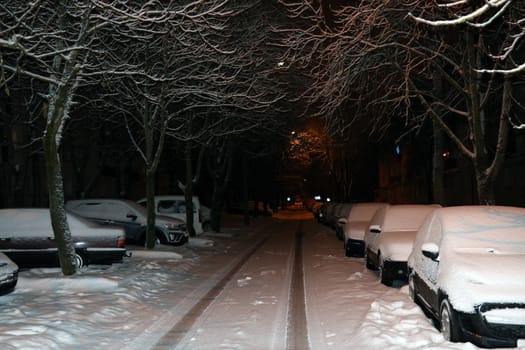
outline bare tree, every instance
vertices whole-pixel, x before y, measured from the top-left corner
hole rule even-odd
[[[514,54],[517,53],[525,35],[525,14],[523,9],[517,1],[509,0],[492,0],[481,3],[476,3],[472,1],[463,0],[451,3],[442,3],[437,6],[451,10],[448,11],[451,18],[437,19],[430,19],[415,16],[411,13],[408,14],[418,22],[437,27],[442,26],[449,26],[466,25],[475,28],[488,28],[496,22],[500,20],[504,20],[506,27],[506,33],[500,45],[494,45],[500,47],[500,51],[489,55],[495,60],[501,61],[508,60],[510,68],[484,68],[477,69],[478,72],[485,73],[500,73],[506,75],[516,74],[525,70],[525,62],[516,62],[513,58]]]
[[[429,118],[434,119],[467,159],[471,160],[476,175],[479,201],[483,203],[494,203],[493,184],[502,164],[507,141],[509,118],[514,108],[519,108],[518,104],[512,105],[512,74],[500,78],[483,69],[480,65],[491,61],[493,56],[487,49],[491,43],[508,37],[509,28],[515,19],[523,14],[522,3],[512,3],[513,15],[510,22],[497,21],[496,28],[470,26],[466,28],[436,29],[417,24],[407,19],[408,13],[417,13],[417,18],[436,18],[442,9],[427,3],[377,0],[356,5],[333,6],[328,16],[325,7],[304,2],[282,1],[287,4],[291,15],[300,18],[307,23],[300,32],[289,36],[289,58],[304,66],[312,77],[313,84],[305,96],[321,115],[327,116],[329,126],[352,127],[356,118],[368,118],[373,132],[382,133],[398,121],[404,123],[407,133],[417,130]],[[438,92],[433,86],[435,80],[440,80],[444,88]],[[343,114],[351,105],[352,113]],[[473,9],[465,1],[466,11]],[[462,7],[464,3],[457,3],[454,8]],[[497,128],[488,128],[489,122]],[[466,129],[466,137],[462,134]]]
[[[43,141],[49,196],[49,203],[52,224],[59,250],[60,261],[64,275],[75,274],[74,258],[75,253],[64,207],[64,196],[60,155],[61,142],[66,125],[72,116],[80,85],[97,85],[102,76],[114,75],[127,76],[143,76],[147,74],[141,65],[137,66],[117,54],[124,51],[118,49],[132,42],[152,35],[148,26],[152,23],[164,23],[170,19],[183,17],[191,19],[194,13],[184,11],[192,9],[185,6],[175,9],[159,9],[154,2],[136,3],[105,1],[37,1],[29,3],[15,0],[0,6],[0,13],[2,20],[0,24],[0,83],[3,88],[15,83],[15,77],[24,76],[31,80],[30,91],[33,95],[44,99],[46,106],[43,113],[46,119]],[[203,2],[195,1],[196,7]]]

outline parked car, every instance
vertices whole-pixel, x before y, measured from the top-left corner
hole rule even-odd
[[[18,272],[19,268],[12,260],[3,253],[0,252],[0,295],[6,294],[14,290],[18,280]]]
[[[180,220],[186,223],[186,200],[184,195],[158,195],[154,197],[155,203],[155,210],[157,215],[162,215],[172,217]],[[203,206],[196,195],[192,197],[193,207],[193,223],[196,234],[200,234],[204,231],[208,229],[210,222],[210,208]],[[136,202],[143,206],[146,207],[146,197]]]
[[[124,228],[126,235],[126,241],[137,244],[144,245],[146,241],[147,211],[144,207],[133,201],[122,199],[82,199],[67,201],[66,206],[67,210],[99,224],[114,225],[120,226]],[[157,243],[166,244],[183,245],[188,239],[188,235],[185,224],[182,220],[162,215],[158,215],[155,220],[156,236]]]
[[[352,205],[351,203],[339,203],[336,207],[334,211],[333,218],[333,227],[335,230],[336,236],[339,240],[343,240],[344,236],[343,231],[343,225],[341,221],[340,223],[340,219],[345,218],[347,217],[349,212],[350,212]]]
[[[434,319],[446,339],[452,341],[469,341],[481,347],[525,347],[525,278],[522,273],[525,262],[525,208],[494,206],[460,206],[437,209],[426,220],[417,234],[413,250],[408,260],[409,271],[409,289],[411,297]]]
[[[52,229],[49,208],[21,208],[19,209],[0,209],[0,252],[4,253],[20,267],[55,266],[59,266],[58,249],[54,237],[54,233]],[[118,227],[102,227],[68,212],[67,217],[75,250],[75,262],[78,268],[90,264],[120,262],[126,253],[124,231]]]
[[[344,245],[345,255],[349,257],[364,257],[364,240],[365,232],[369,227],[370,221],[377,210],[387,205],[386,203],[374,202],[368,202],[366,203],[354,203],[351,208],[346,218],[339,219],[339,223],[342,227],[342,233]]]
[[[381,281],[385,285],[391,286],[395,280],[407,280],[408,276],[407,261],[412,249],[416,234],[428,214],[439,206],[435,205],[413,204],[415,205],[388,205],[377,210],[370,222],[369,228],[365,234],[364,238],[366,267],[370,269],[378,269]]]

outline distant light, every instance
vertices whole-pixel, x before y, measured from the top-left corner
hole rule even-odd
[[[289,197],[286,197],[286,201],[289,202],[291,202],[291,197],[287,196]]]
[[[316,195],[315,194],[314,199],[317,201],[321,200],[321,196],[320,195]]]
[[[400,147],[399,145],[396,145],[395,150],[395,155],[399,156],[401,152]]]
[[[326,202],[331,202],[331,198],[329,197],[327,197],[326,200]]]
[[[448,151],[446,151],[442,153],[443,158],[448,158],[450,156],[450,152]]]
[[[284,61],[280,61],[277,63],[277,67],[283,67],[285,63]]]
[[[291,133],[291,135],[295,135],[296,133],[296,132],[292,130]]]

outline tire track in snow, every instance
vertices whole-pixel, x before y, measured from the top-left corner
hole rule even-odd
[[[260,249],[269,238],[269,236],[262,239],[239,260],[223,277],[218,283],[214,286],[184,315],[180,321],[175,324],[157,343],[157,344],[150,349],[155,350],[173,349],[184,337],[199,317],[205,312],[208,307],[223,290],[227,284],[231,281],[234,276],[250,258],[254,255],[256,251]]]
[[[299,349],[306,350],[310,349],[308,338],[306,312],[303,267],[302,244],[303,233],[302,230],[302,221],[299,221],[299,225],[295,237],[295,254],[294,259],[293,274],[290,293],[290,306],[288,318],[287,337],[287,349],[290,350]]]

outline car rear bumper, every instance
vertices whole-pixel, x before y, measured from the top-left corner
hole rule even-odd
[[[386,260],[388,261],[384,261],[384,269],[383,273],[386,274],[385,273],[389,276],[391,280],[403,280],[407,281],[408,279],[408,265],[406,261],[392,261]]]
[[[364,241],[362,240],[348,239],[346,243],[349,256],[356,257],[363,257],[364,255]]]

